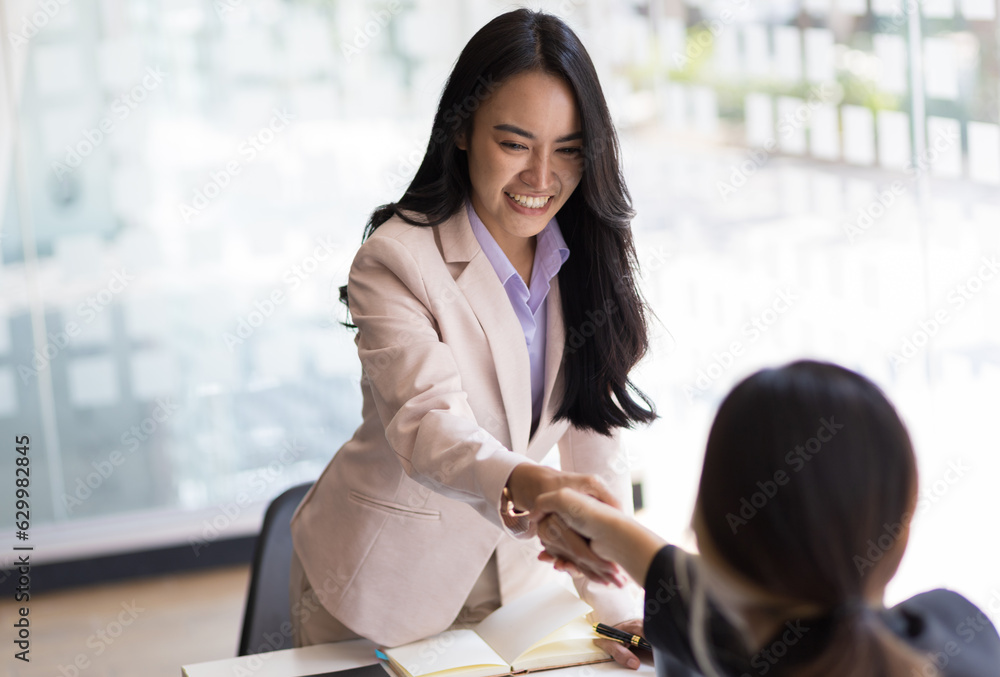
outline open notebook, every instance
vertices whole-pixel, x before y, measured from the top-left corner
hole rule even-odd
[[[610,660],[610,656],[595,645],[592,640],[599,638],[585,617],[590,610],[590,606],[561,586],[554,584],[539,589],[499,608],[471,629],[449,630],[429,638],[384,651],[393,670],[401,677],[443,677],[447,675],[466,677],[485,677],[571,666]]]

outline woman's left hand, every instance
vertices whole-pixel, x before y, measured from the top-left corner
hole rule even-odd
[[[638,669],[640,661],[636,654],[629,647],[610,639],[603,638],[594,640],[595,644],[610,655],[619,664],[630,669]],[[643,621],[640,619],[633,619],[617,624],[616,628],[635,635],[644,636]]]

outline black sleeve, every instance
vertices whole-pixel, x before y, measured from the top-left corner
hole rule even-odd
[[[647,639],[654,648],[654,657],[658,674],[683,675],[700,673],[682,672],[683,668],[694,669],[697,664],[690,645],[687,599],[690,595],[690,590],[686,588],[682,594],[675,568],[675,546],[667,545],[657,552],[648,570],[645,582],[644,617],[644,631]]]
[[[938,589],[916,595],[894,607],[891,611],[900,613],[909,620],[910,630],[904,640],[918,651],[930,655],[945,677],[975,677],[1000,674],[1000,637],[988,616],[971,602],[958,593],[942,589]]]
[[[688,610],[684,599],[689,597],[689,590],[682,597],[675,570],[675,546],[666,545],[656,553],[648,570],[645,582],[644,617],[644,629],[648,639],[652,645],[668,651],[688,644]]]
[[[701,675],[691,644],[689,600],[693,597],[691,587],[696,579],[697,573],[693,556],[686,557],[686,575],[679,575],[676,566],[679,549],[668,544],[655,555],[646,576],[644,608],[644,631],[648,640],[654,648],[654,660],[657,666],[657,674],[684,677]],[[731,674],[743,674],[749,670],[748,656],[736,631],[708,600],[708,643],[718,665]]]

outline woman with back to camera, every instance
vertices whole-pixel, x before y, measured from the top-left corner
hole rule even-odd
[[[917,465],[906,428],[882,392],[866,378],[833,364],[804,361],[760,371],[738,384],[721,405],[710,432],[692,525],[701,554],[690,556],[616,510],[568,489],[539,496],[532,518],[559,515],[564,525],[589,538],[595,554],[620,563],[635,580],[645,583],[645,634],[654,647],[658,674],[717,677],[764,675],[815,677],[993,677],[1000,675],[1000,637],[987,616],[958,593],[940,589],[917,595],[888,610],[883,607],[883,595],[903,556],[917,499]],[[549,551],[540,556],[563,570],[574,568],[560,541],[559,528],[539,532]]]
[[[637,289],[629,196],[620,169],[616,136],[593,64],[576,35],[557,17],[522,9],[499,16],[476,33],[461,54],[444,88],[423,162],[401,200],[374,210],[345,289],[362,367],[363,423],[334,457],[292,519],[294,554],[290,581],[295,642],[304,645],[363,636],[393,647],[481,617],[506,601],[538,586],[552,569],[536,560],[538,549],[525,546],[536,529],[524,516],[538,495],[567,485],[626,510],[631,506],[630,476],[620,453],[619,429],[656,418],[650,401],[630,382],[629,373],[648,348],[646,310]],[[591,579],[577,577],[577,589],[601,622],[639,629],[639,611],[617,566],[592,556],[582,538],[568,544]],[[602,646],[621,663],[636,668],[639,660],[624,647],[602,640]],[[538,463],[557,444],[561,471]]]

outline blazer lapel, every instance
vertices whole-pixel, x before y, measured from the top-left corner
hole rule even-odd
[[[565,334],[558,276],[554,280],[546,299],[547,309],[545,372],[542,408],[542,413],[537,430],[531,431],[527,456],[535,461],[541,461],[562,436],[569,425],[568,421],[553,422],[553,417],[561,401],[560,395],[564,388],[564,371],[562,364]]]
[[[467,299],[487,337],[508,423],[512,450],[525,455],[528,445],[531,416],[530,364],[523,332],[509,299],[495,271],[476,240],[463,207],[456,215],[438,227],[443,257],[447,263],[468,263],[455,279],[457,284]]]

